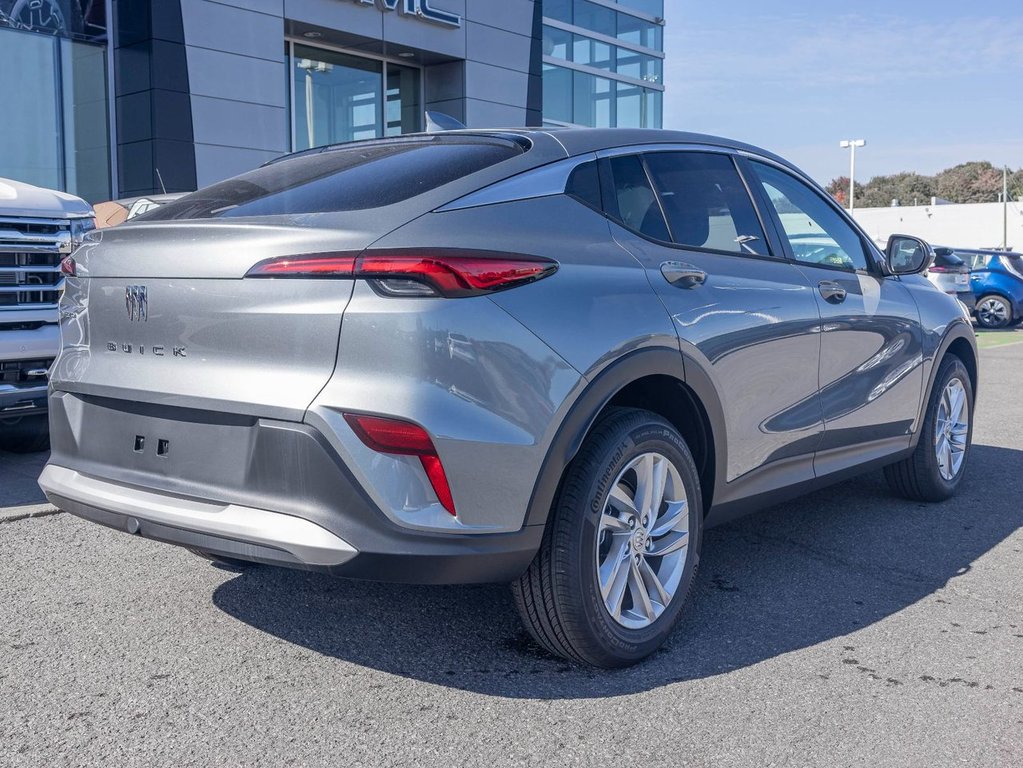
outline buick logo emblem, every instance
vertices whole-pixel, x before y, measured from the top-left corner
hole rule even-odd
[[[130,321],[135,322],[144,322],[148,320],[148,303],[147,290],[146,286],[140,285],[130,285],[125,288],[125,304],[127,313]]]

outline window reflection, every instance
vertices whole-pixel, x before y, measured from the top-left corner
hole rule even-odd
[[[339,52],[295,45],[292,66],[294,97],[295,150],[356,140],[376,138],[419,130],[420,122],[419,70]],[[386,66],[386,89],[384,74]]]
[[[105,42],[107,37],[106,12],[106,0],[0,0],[0,26],[25,31],[96,42]]]
[[[94,203],[110,197],[108,107],[106,88],[106,48],[52,36],[0,29],[0,72],[19,74],[0,78],[0,101],[9,115],[17,115],[17,119],[0,120],[0,146],[18,151],[0,152],[0,176],[48,188],[64,190]]]

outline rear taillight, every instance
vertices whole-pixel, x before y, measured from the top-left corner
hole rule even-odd
[[[344,418],[355,433],[366,446],[377,452],[401,455],[410,455],[419,457],[425,472],[440,503],[452,515],[456,514],[452,496],[443,466],[430,437],[424,429],[417,424],[397,419],[386,417],[346,413]]]
[[[77,266],[75,261],[70,255],[62,258],[60,265],[60,270],[63,275],[72,277],[76,276]]]
[[[358,255],[347,253],[325,253],[268,259],[256,265],[247,273],[247,277],[355,278],[371,280],[380,292],[393,296],[442,296],[452,298],[480,295],[539,280],[557,271],[558,264],[550,259],[499,252],[452,249],[405,249],[397,250],[366,251]]]
[[[269,259],[259,263],[249,270],[247,277],[282,277],[325,278],[352,277],[356,258],[354,254],[324,253],[320,254],[309,254],[300,256]]]

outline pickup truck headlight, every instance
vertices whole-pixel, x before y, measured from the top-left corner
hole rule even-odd
[[[72,251],[81,245],[85,235],[96,228],[96,222],[94,217],[72,219],[70,223],[71,241]]]

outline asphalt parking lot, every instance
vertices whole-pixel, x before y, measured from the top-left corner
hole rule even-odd
[[[635,669],[610,673],[578,668],[542,655],[520,629],[507,587],[414,587],[346,582],[268,567],[235,572],[213,567],[181,550],[110,531],[63,514],[0,522],[0,765],[543,765],[653,764],[868,766],[1023,765],[1023,506],[1023,344],[998,342],[983,350],[981,388],[969,474],[957,499],[934,506],[896,500],[877,472],[709,532],[691,611],[665,649]],[[0,507],[39,502],[30,480],[44,458],[0,455]]]

